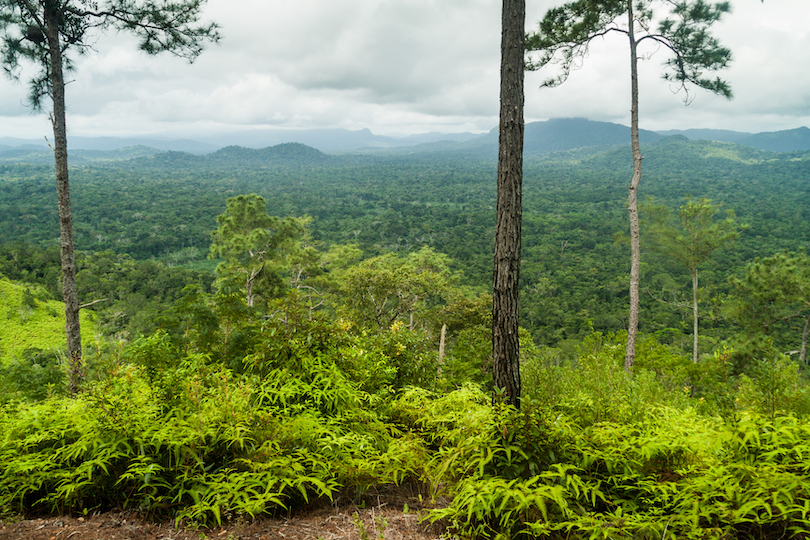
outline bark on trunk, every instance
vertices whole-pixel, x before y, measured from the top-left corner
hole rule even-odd
[[[631,140],[633,167],[633,174],[629,188],[628,203],[630,226],[631,259],[629,296],[630,300],[628,323],[628,331],[624,369],[629,372],[634,366],[639,317],[640,248],[640,232],[638,212],[637,193],[641,177],[642,159],[639,140],[638,113],[638,98],[637,45],[634,34],[634,15],[632,7],[632,1],[628,1],[630,55],[631,63]]]
[[[800,360],[802,364],[806,363],[807,353],[807,346],[808,336],[810,333],[810,315],[806,320],[806,322],[803,330],[800,354]]]
[[[53,110],[51,119],[53,128],[58,211],[60,226],[60,243],[62,274],[62,286],[65,309],[67,351],[69,364],[68,375],[70,393],[75,394],[79,389],[83,379],[83,375],[78,294],[77,290],[71,206],[69,188],[65,103],[65,87],[63,75],[63,64],[60,38],[59,15],[45,2],[45,14],[46,35],[49,47],[51,96],[53,103]]]
[[[497,192],[497,221],[495,245],[493,291],[493,365],[495,387],[504,390],[506,401],[516,407],[520,406],[521,385],[519,367],[519,346],[518,329],[519,325],[518,292],[521,242],[523,142],[524,126],[523,112],[524,94],[523,86],[525,21],[525,0],[503,0],[502,24],[499,157]]]
[[[693,363],[698,363],[698,301],[697,297],[698,291],[698,270],[694,269],[692,273],[693,289]]]

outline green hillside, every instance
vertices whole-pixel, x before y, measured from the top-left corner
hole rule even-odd
[[[45,351],[60,350],[64,348],[65,339],[64,318],[64,307],[62,303],[51,299],[49,294],[34,285],[26,285],[15,283],[4,277],[0,277],[0,316],[2,320],[0,327],[0,362],[4,364],[14,357],[18,357],[27,349],[35,348]],[[92,312],[83,310],[81,321],[85,341],[91,340],[94,332]]]

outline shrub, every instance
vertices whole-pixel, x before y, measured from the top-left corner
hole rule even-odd
[[[625,333],[604,335],[596,332],[583,341],[577,349],[578,356],[574,362],[559,362],[555,350],[541,349],[535,359],[522,362],[521,371],[525,397],[531,399],[541,407],[563,412],[582,426],[606,421],[621,422],[631,421],[650,413],[655,406],[666,405],[682,407],[688,402],[684,389],[682,360],[648,337],[641,340],[638,349],[639,361],[631,376],[623,370]]]
[[[40,349],[31,348],[25,350],[19,358],[14,358],[3,368],[0,374],[0,385],[3,389],[3,399],[7,400],[16,397],[31,401],[38,401],[44,399],[50,395],[58,395],[66,393],[66,377],[60,357],[56,352],[47,352]]]
[[[741,375],[737,397],[737,402],[740,407],[757,412],[773,420],[780,414],[793,414],[800,418],[806,417],[810,412],[810,390],[805,380],[801,377],[798,365],[788,357],[784,355],[775,355],[768,358],[756,361],[752,367],[752,376]]]

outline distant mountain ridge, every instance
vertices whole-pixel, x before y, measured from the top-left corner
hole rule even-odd
[[[297,130],[269,129],[233,132],[216,135],[197,136],[192,139],[186,138],[174,139],[155,136],[118,138],[114,137],[87,137],[69,136],[69,150],[89,150],[108,151],[137,146],[145,146],[164,151],[185,152],[195,154],[208,154],[229,146],[239,146],[247,148],[264,148],[292,142],[304,144],[324,152],[340,153],[365,148],[375,148],[382,149],[433,143],[441,141],[459,142],[477,138],[481,134],[469,133],[427,133],[398,138],[376,135],[366,128],[359,130],[331,129]],[[0,154],[11,148],[47,149],[47,144],[44,140],[22,139],[6,137],[0,139]]]
[[[294,143],[314,149],[322,153],[383,153],[402,154],[435,153],[476,156],[489,159],[497,156],[498,129],[494,128],[486,134],[451,134],[429,133],[399,139],[375,135],[368,129],[354,131],[337,129],[325,130],[263,130],[238,132],[196,139],[121,138],[103,137],[98,138],[70,137],[69,146],[74,163],[101,160],[119,160],[145,156],[167,151],[203,155],[215,155],[229,148],[267,149],[288,143]],[[593,121],[583,118],[554,118],[546,121],[526,123],[525,129],[524,154],[529,157],[587,148],[629,144],[630,128],[620,124]],[[692,140],[707,140],[733,143],[773,152],[810,151],[810,128],[801,127],[795,129],[754,134],[727,130],[699,129],[660,131],[640,130],[641,144],[652,144],[675,135]],[[44,141],[7,138],[0,138],[0,161],[48,162],[49,149]],[[302,154],[299,148],[299,159],[315,159],[314,155]],[[217,159],[224,159],[226,154],[220,154]]]
[[[621,144],[630,144],[630,128],[619,124],[591,121],[584,118],[558,118],[542,122],[534,122],[526,124],[524,130],[524,156],[535,156],[590,147],[603,147]],[[497,154],[499,132],[498,128],[493,128],[490,132],[477,139],[457,144],[457,150],[478,150]],[[649,130],[639,130],[642,143],[653,143],[663,138],[663,136]]]
[[[677,134],[682,135],[691,140],[710,140],[722,142],[729,142],[764,150],[776,152],[793,152],[810,150],[810,129],[806,127],[800,127],[795,129],[772,132],[751,133],[722,130],[699,129],[681,130],[671,130],[658,133],[665,135],[672,135]]]

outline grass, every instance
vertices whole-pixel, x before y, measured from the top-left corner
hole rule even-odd
[[[37,348],[45,351],[62,350],[65,346],[64,303],[50,299],[45,291],[33,285],[26,285],[13,282],[0,276],[0,365],[5,365],[9,360],[30,348]],[[84,311],[79,314],[84,336],[92,336],[95,326],[91,312]]]

